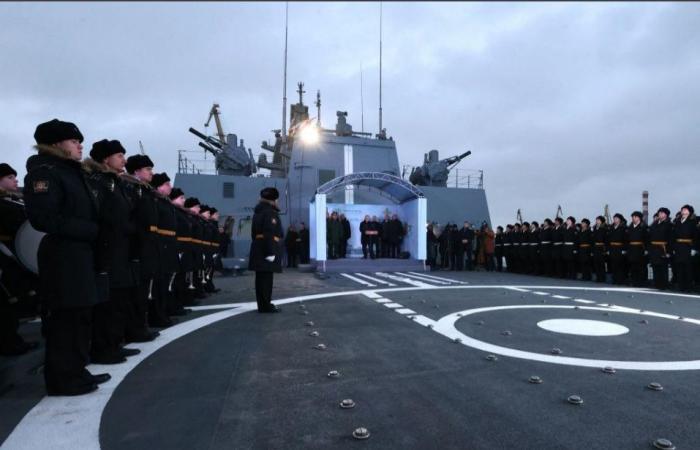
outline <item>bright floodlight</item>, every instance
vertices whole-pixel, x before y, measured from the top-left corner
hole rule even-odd
[[[305,145],[310,145],[318,143],[320,136],[319,130],[316,125],[312,124],[307,124],[300,129],[299,134],[300,138]]]

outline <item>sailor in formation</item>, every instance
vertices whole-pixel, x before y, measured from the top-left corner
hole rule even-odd
[[[109,374],[92,374],[86,368],[89,363],[117,364],[140,352],[124,346],[129,343],[151,341],[159,336],[157,329],[175,324],[173,317],[188,314],[185,308],[217,290],[212,281],[221,241],[217,210],[185,197],[183,190],[172,187],[167,173],[153,173],[154,164],[147,155],[135,155],[125,158],[126,150],[118,140],[104,139],[92,143],[89,158],[83,159],[83,135],[75,124],[55,119],[37,126],[35,136],[37,153],[27,160],[23,194],[18,193],[15,171],[6,164],[0,164],[0,234],[2,241],[0,248],[0,314],[0,349],[3,355],[21,354],[36,347],[37,343],[26,343],[17,334],[17,317],[40,314],[45,341],[44,378],[48,395],[78,395],[91,392],[110,378]],[[45,234],[38,247],[38,277],[23,264],[14,245],[16,235],[26,218],[34,229]]]
[[[651,283],[656,289],[668,289],[673,286],[682,291],[700,290],[700,224],[691,205],[683,205],[672,221],[669,208],[661,207],[653,217],[651,224],[647,226],[640,211],[634,211],[630,216],[630,222],[620,213],[615,214],[611,225],[603,216],[596,217],[594,226],[587,217],[578,222],[574,217],[550,219],[545,219],[540,227],[537,222],[507,225],[501,236],[496,235],[497,260],[503,258],[506,269],[511,272],[601,282],[611,281],[615,284],[645,287]],[[669,272],[674,279],[669,280]],[[499,244],[503,250],[498,251]]]

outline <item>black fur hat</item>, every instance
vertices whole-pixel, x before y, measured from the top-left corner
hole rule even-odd
[[[6,176],[11,175],[17,176],[17,173],[9,164],[5,163],[1,163],[0,166],[0,178],[2,178]]]
[[[165,172],[157,174],[154,174],[150,183],[153,188],[157,188],[166,183],[172,180],[170,180],[170,179]]]
[[[146,155],[137,154],[130,156],[127,160],[126,165],[126,169],[129,174],[132,174],[136,171],[145,167],[154,167],[154,165],[150,158]]]
[[[121,153],[125,154],[126,151],[118,140],[111,140],[103,139],[103,140],[96,142],[92,144],[92,148],[90,152],[90,157],[94,160],[98,162],[102,162],[106,158],[112,155],[117,153]]]
[[[84,138],[77,126],[74,123],[61,121],[57,119],[53,119],[53,120],[40,124],[36,127],[34,135],[35,141],[39,144],[45,144],[49,145],[70,139],[75,139],[82,143]]]

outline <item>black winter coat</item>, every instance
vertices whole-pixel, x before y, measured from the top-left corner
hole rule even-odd
[[[31,156],[27,162],[27,174],[24,180],[26,209],[28,219],[34,228],[48,234],[42,239],[38,253],[38,260],[40,276],[40,294],[45,305],[49,310],[92,306],[100,300],[98,294],[94,247],[99,231],[97,201],[87,183],[80,162],[68,158],[58,148],[47,146],[36,146],[40,154]]]
[[[672,254],[673,242],[673,224],[668,218],[662,222],[655,221],[649,226],[648,243],[648,251],[651,264],[663,264],[669,262],[669,258],[665,256]]]
[[[168,276],[179,271],[179,262],[177,248],[177,224],[176,207],[172,204],[168,198],[160,194],[156,191],[153,191],[156,199],[156,204],[158,216],[157,221],[157,236],[159,259],[158,269],[160,274]]]
[[[261,201],[255,208],[252,221],[251,234],[252,240],[249,259],[249,269],[254,271],[267,272],[282,272],[281,258],[283,253],[282,248],[283,231],[277,207],[265,201]],[[275,259],[271,262],[264,258],[275,255]]]
[[[182,208],[176,207],[175,209],[177,224],[177,246],[176,246],[178,254],[180,272],[192,272],[194,261],[192,247],[193,246],[192,239],[192,221],[190,218],[191,214]]]
[[[691,260],[691,251],[694,247],[696,234],[696,226],[697,220],[694,215],[681,222],[680,218],[674,221],[673,234],[673,240],[674,262],[679,263],[685,263]]]
[[[134,207],[133,214],[133,222],[136,228],[135,246],[131,250],[132,260],[138,260],[140,276],[143,280],[154,278],[158,270],[159,262],[158,223],[158,210],[155,192],[149,185],[128,174],[123,174],[119,176],[123,183],[125,190]]]
[[[99,225],[100,229],[96,245],[97,270],[108,272],[110,288],[126,288],[136,286],[138,282],[138,266],[134,266],[130,252],[134,245],[136,228],[133,219],[133,206],[119,175],[91,159],[83,161],[83,167],[88,175],[88,182],[92,188],[98,192],[98,200],[100,204]]]
[[[648,237],[646,224],[641,223],[636,227],[632,224],[628,225],[627,234],[628,243],[627,252],[627,260],[634,263],[639,263],[645,261],[645,248]]]

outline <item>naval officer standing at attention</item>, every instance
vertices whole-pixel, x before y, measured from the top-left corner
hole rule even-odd
[[[283,231],[279,216],[279,210],[277,202],[279,195],[278,189],[267,187],[260,192],[261,199],[255,209],[252,221],[251,236],[252,240],[249,259],[249,269],[256,272],[255,284],[258,312],[264,313],[279,312],[280,308],[271,303],[273,283],[273,276],[275,272],[282,272],[281,260],[282,252],[282,239]]]

